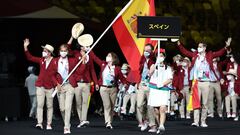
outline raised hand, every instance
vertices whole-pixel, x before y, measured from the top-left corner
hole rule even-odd
[[[227,47],[229,47],[231,43],[232,39],[230,36],[226,42],[225,40],[226,46]]]
[[[26,51],[28,46],[29,46],[30,42],[28,38],[27,38],[23,40],[24,44],[23,42],[24,48],[25,52]]]
[[[180,45],[181,43],[179,39],[177,42],[177,45]]]

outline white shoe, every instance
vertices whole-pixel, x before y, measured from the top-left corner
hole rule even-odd
[[[231,118],[233,116],[229,113],[227,113],[227,118]]]
[[[202,122],[201,127],[205,128],[209,126],[205,123],[203,123]]]
[[[172,116],[175,115],[174,111],[170,112],[171,117]]]
[[[191,118],[188,114],[186,118],[187,119],[191,119]]]
[[[81,126],[81,121],[78,126],[77,124],[77,128],[80,128]]]
[[[223,116],[222,114],[218,114],[218,115],[221,119]]]
[[[236,113],[232,113],[232,116],[230,117],[235,118],[236,117]]]
[[[238,115],[237,117],[234,118],[234,121],[238,121],[239,119]]]
[[[52,128],[50,124],[49,124],[46,126],[46,130],[52,130]]]
[[[70,134],[71,133],[70,129],[66,128],[64,128],[64,134]]]
[[[182,120],[183,119],[186,117],[183,115],[180,116]]]
[[[42,130],[43,128],[42,124],[37,124],[35,127]]]
[[[212,113],[208,115],[208,117],[213,118],[214,118],[214,114]]]
[[[141,130],[141,131],[145,131],[147,128],[148,126],[145,122],[143,125],[142,123]]]
[[[163,134],[165,130],[164,126],[160,126],[157,131],[156,133],[158,134],[162,133],[160,134]]]
[[[149,129],[148,132],[151,133],[156,133],[157,131],[156,127],[153,127]]]
[[[191,126],[195,127],[199,127],[199,124],[197,123],[192,123]]]
[[[106,125],[107,130],[108,129],[113,129],[112,125],[109,123]]]
[[[141,128],[143,126],[140,124],[138,124],[138,127]]]
[[[85,127],[89,125],[91,123],[88,121],[83,121],[76,127],[80,128],[81,127]]]

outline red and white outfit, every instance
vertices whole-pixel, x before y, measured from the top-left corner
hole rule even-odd
[[[100,67],[101,68],[100,73],[100,78],[98,82],[98,83],[101,87],[100,88],[100,94],[102,98],[103,103],[104,111],[105,124],[108,126],[109,125],[111,126],[113,119],[113,115],[114,107],[116,99],[117,93],[117,83],[119,79],[123,84],[127,84],[126,78],[125,78],[121,72],[121,68],[119,66],[113,65],[110,68],[107,63],[107,62],[101,60],[91,52],[90,57],[92,57],[95,63],[96,62]]]
[[[45,99],[46,96],[47,112],[47,124],[50,125],[51,125],[52,121],[53,111],[53,100],[52,96],[51,96],[56,85],[55,85],[53,81],[54,73],[55,70],[54,69],[57,63],[56,62],[53,58],[51,58],[47,60],[45,58],[32,56],[29,51],[25,51],[26,58],[30,61],[35,62],[33,63],[38,63],[40,67],[40,71],[39,76],[36,82],[36,87],[37,105],[37,120],[38,124],[42,124],[43,120],[43,110]]]
[[[179,46],[178,44],[179,49],[181,52],[182,53],[188,57],[192,58],[191,66],[189,67],[190,73],[190,80],[194,79],[198,80],[198,91],[199,99],[202,99],[202,103],[201,110],[202,110],[201,114],[201,126],[203,127],[207,127],[206,122],[207,117],[208,99],[210,88],[210,84],[212,80],[213,79],[210,77],[214,77],[218,79],[219,81],[219,79],[216,74],[213,65],[213,58],[218,57],[222,55],[226,52],[226,48],[224,48],[216,52],[211,52],[213,51],[206,52],[205,56],[201,56],[197,51],[195,52],[187,51],[181,43]],[[194,123],[191,125],[194,125],[199,126],[200,114],[200,108],[194,110]]]
[[[61,89],[62,90],[58,92],[58,97],[60,110],[64,121],[64,130],[70,130],[70,122],[71,114],[72,102],[74,94],[75,89],[77,86],[76,76],[76,72],[81,72],[82,74],[86,66],[83,64],[82,63],[74,73],[73,71],[73,73],[63,85],[63,81],[64,81],[75,66],[77,62],[78,61],[74,58],[70,58],[68,57],[64,58],[60,57],[55,59],[57,63],[55,67],[55,71],[54,82],[57,86],[57,84],[62,84]]]
[[[85,65],[85,69],[84,74],[82,74],[79,72],[76,73],[76,79],[78,87],[75,89],[75,93],[76,105],[78,115],[80,123],[78,126],[79,127],[84,126],[84,124],[89,124],[88,120],[87,122],[88,107],[88,103],[89,97],[91,93],[90,92],[91,87],[90,83],[93,81],[97,86],[98,82],[94,66],[93,59],[89,54],[87,57],[88,58],[88,62]],[[80,60],[82,56],[78,50],[74,50],[69,52],[73,55],[74,55],[75,58]],[[71,46],[70,44],[69,47]],[[92,51],[91,53],[93,53]]]

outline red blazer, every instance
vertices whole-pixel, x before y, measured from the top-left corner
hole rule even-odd
[[[235,88],[235,92],[240,92],[240,78],[239,80],[240,74],[240,65],[238,65],[237,70],[237,76],[238,76],[235,81],[234,88]],[[227,64],[227,69],[226,70],[228,73],[229,69],[234,69],[234,63],[230,62]]]
[[[212,52],[212,51],[207,52],[205,57],[209,65],[211,70],[213,71],[215,75],[218,79],[218,80],[221,79],[217,77],[215,71],[213,67],[213,63],[212,59],[216,57],[222,56],[225,52],[226,50],[227,49],[223,48],[222,49],[216,52]],[[192,58],[192,60],[191,65],[189,69],[191,71],[195,63],[198,56],[198,52],[196,51],[197,52],[192,52],[184,48],[185,47],[181,44],[179,45],[178,45],[180,52],[187,56],[188,57]]]
[[[45,65],[45,63],[44,58],[32,56],[29,51],[25,51],[25,53],[27,60],[31,61],[35,63],[38,63],[40,67],[40,72],[37,80],[35,84],[35,86],[40,87],[44,87],[46,89],[51,89],[55,87],[57,85],[55,85],[53,80],[52,79],[54,75],[55,71],[56,62],[54,58],[52,59],[47,68],[46,70]]]
[[[85,66],[85,70],[84,74],[78,73],[80,72],[76,73],[76,79],[77,81],[84,80],[82,81],[86,82],[90,83],[92,81],[96,84],[98,84],[98,82],[94,66],[93,60],[91,56],[89,54],[89,60],[87,64]],[[75,58],[79,59],[83,56],[79,53],[81,52],[77,50],[72,50],[68,49],[70,50],[69,53],[73,55]],[[68,47],[70,48],[71,46],[69,43]]]
[[[85,64],[80,64],[79,66],[68,79],[70,84],[74,87],[77,87],[76,73],[81,74],[83,74],[85,69]],[[61,76],[58,72],[58,64],[60,57],[56,58],[55,57],[56,62],[55,69],[55,76],[54,74],[53,78],[55,85],[60,84],[62,84],[63,80]],[[76,58],[72,58],[68,57],[69,69],[69,73],[71,72],[76,65],[78,60]]]
[[[226,97],[229,93],[228,92],[229,81],[225,80],[224,84],[222,85],[224,89],[226,92]],[[234,90],[236,94],[240,95],[239,83],[238,85],[235,80],[234,86]]]
[[[177,90],[181,91],[184,87],[184,83],[185,69],[181,66],[177,66],[177,70],[176,68],[175,71],[173,79],[173,85],[176,89]],[[190,76],[190,71],[188,67],[188,76],[189,86],[191,86],[191,81],[189,80]]]
[[[146,61],[146,59],[144,55],[142,55],[139,63],[139,71],[140,77],[138,81],[139,84],[141,80],[141,75],[143,71],[144,65],[144,64]],[[153,63],[154,64],[155,63],[153,59],[154,58],[152,54],[151,54],[147,63],[147,65],[149,70]]]
[[[99,85],[103,85],[102,74],[102,73],[107,65],[107,62],[105,61],[100,60],[93,52],[90,52],[90,57],[92,57],[94,61],[95,62],[99,65],[101,69],[100,70],[100,75],[99,73],[100,78],[98,82],[99,82]],[[114,74],[115,72],[114,84],[116,85],[118,84],[118,80],[119,80],[124,84],[128,84],[128,83],[126,79],[121,72],[121,68],[119,66],[115,66]]]

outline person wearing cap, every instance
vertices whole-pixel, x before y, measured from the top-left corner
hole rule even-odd
[[[113,129],[112,125],[113,117],[114,106],[115,104],[117,93],[117,83],[119,80],[125,85],[129,84],[128,83],[126,79],[123,75],[121,71],[121,67],[118,66],[119,62],[118,56],[113,52],[111,52],[106,56],[106,60],[104,61],[98,58],[95,54],[91,53],[91,56],[95,62],[100,66],[100,75],[99,73],[100,78],[98,83],[100,86],[100,94],[103,102],[104,112],[104,116],[105,120],[106,128],[111,129]]]
[[[29,76],[26,78],[25,83],[25,87],[27,87],[30,100],[31,106],[30,112],[29,115],[30,118],[36,118],[37,101],[36,94],[36,88],[35,84],[37,80],[38,76],[36,76],[34,72],[35,72],[35,67],[31,66],[28,67]]]
[[[239,61],[240,57],[239,52],[233,52],[232,56],[231,54],[230,57],[230,61],[227,65],[226,71],[231,73],[235,75],[234,86],[235,97],[238,97],[240,93],[240,78],[239,80],[240,72],[240,68]],[[233,117],[237,116],[237,114],[236,115],[233,113],[230,115]],[[238,120],[238,117],[236,117],[235,121],[236,120]]]
[[[180,42],[180,41],[177,42],[180,52],[187,56],[192,58],[191,66],[189,67],[190,73],[190,80],[197,80],[198,82],[198,94],[199,98],[202,102],[201,109],[201,120],[199,123],[200,118],[200,108],[194,109],[194,121],[191,126],[199,127],[199,124],[201,121],[201,127],[209,127],[206,123],[207,115],[208,103],[208,99],[210,88],[210,82],[216,78],[219,80],[218,76],[217,76],[213,66],[213,62],[212,59],[216,57],[218,57],[224,54],[229,46],[230,46],[231,41],[231,37],[227,39],[225,48],[222,49],[216,52],[211,52],[213,51],[206,52],[207,44],[206,44],[202,42],[199,43],[198,46],[197,52],[193,52],[186,49],[184,47]]]
[[[58,91],[58,98],[60,111],[62,115],[62,117],[64,121],[64,134],[69,134],[71,133],[70,128],[70,120],[71,116],[72,102],[74,95],[75,89],[78,85],[77,86],[76,76],[76,72],[79,72],[79,74],[83,74],[85,69],[85,58],[84,56],[83,62],[70,76],[69,75],[69,73],[73,70],[76,65],[78,60],[77,59],[72,57],[68,57],[68,45],[66,44],[62,44],[59,49],[59,53],[60,57],[56,58],[55,59],[57,63],[55,66],[55,75],[53,78],[54,82],[57,87]],[[63,83],[63,81],[67,78],[66,82]],[[70,77],[67,79],[68,76]]]
[[[155,115],[155,117],[159,126],[157,132],[156,131],[157,134],[161,133],[165,131],[165,127],[164,126],[166,119],[166,113],[169,100],[170,99],[169,90],[171,90],[172,85],[171,87],[173,77],[173,73],[171,67],[166,65],[165,63],[166,53],[165,55],[165,50],[161,49],[159,54],[157,57],[155,64],[152,65],[149,72],[150,79],[149,84],[150,91],[149,95],[148,104],[149,106],[154,107]]]
[[[185,105],[188,105],[189,101],[190,93],[190,84],[191,84],[189,80],[189,75],[190,71],[189,69],[191,62],[189,58],[187,57],[185,57],[181,63],[181,66],[180,64],[175,72],[177,72],[177,74],[178,78],[177,76],[178,82],[177,80],[178,84],[177,85],[179,90],[182,95],[182,97],[181,102],[179,110],[180,114],[180,116],[183,120],[183,118],[190,119],[190,112],[187,110]],[[185,109],[186,111],[186,116],[185,113]],[[174,78],[173,80],[175,81]]]
[[[137,87],[137,117],[138,123],[141,131],[145,131],[148,127],[149,126],[150,128],[148,132],[157,132],[155,119],[154,115],[154,111],[153,107],[149,106],[146,104],[148,100],[149,96],[149,89],[147,85],[148,85],[149,76],[148,76],[150,68],[155,62],[154,61],[154,55],[153,50],[154,52],[154,48],[152,44],[146,44],[144,48],[144,50],[143,54],[140,59],[139,65],[139,69],[140,79],[138,80]],[[147,119],[149,120],[149,124],[147,123]],[[145,109],[146,107],[146,111]]]
[[[123,98],[123,104],[121,108],[121,113],[125,115],[127,114],[127,105],[130,99],[131,102],[129,103],[131,103],[129,111],[129,116],[133,117],[131,116],[133,116],[135,112],[136,100],[136,96],[135,83],[131,83],[128,88],[125,92],[125,94]],[[121,71],[125,78],[129,78],[128,77],[130,70],[130,66],[128,64],[124,63],[121,68]]]
[[[26,38],[24,41],[24,49],[26,57],[28,60],[39,64],[40,68],[40,73],[35,85],[36,86],[37,104],[37,123],[36,127],[40,129],[43,129],[43,124],[42,126],[43,120],[43,110],[45,99],[46,96],[47,112],[47,124],[46,129],[48,130],[52,130],[52,125],[51,127],[52,122],[53,110],[53,97],[51,96],[54,90],[55,86],[55,85],[52,79],[54,75],[54,68],[56,64],[56,62],[53,58],[52,56],[54,49],[51,45],[47,44],[44,46],[42,46],[43,50],[42,53],[42,57],[38,57],[32,56],[28,50],[28,47],[30,43],[29,39]]]
[[[238,77],[234,70],[235,69],[230,69],[229,71],[225,73],[227,79],[228,80],[224,82],[224,86],[225,86],[227,91],[225,92],[227,93],[225,97],[225,105],[227,114],[227,118],[236,118],[237,116],[237,100],[240,93],[240,90],[238,89],[236,89],[235,81],[237,78]],[[231,104],[232,106],[232,107],[229,105]],[[231,113],[231,109],[232,108],[232,111]]]
[[[181,68],[182,56],[179,54],[175,55],[172,59],[173,60],[172,67],[174,72],[173,77],[173,81],[174,79],[173,83],[173,87],[177,90],[179,90],[178,85],[178,72],[177,71],[180,66]]]
[[[97,90],[99,88],[96,74],[92,57],[90,55],[86,55],[86,54],[89,50],[93,42],[93,37],[89,34],[85,34],[80,36],[84,28],[82,24],[80,23],[78,23],[73,26],[78,25],[79,25],[78,28],[80,29],[75,29],[75,27],[73,27],[72,32],[72,36],[69,40],[68,43],[68,47],[71,48],[73,40],[76,39],[77,39],[78,43],[81,47],[81,50],[69,50],[69,53],[73,55],[76,58],[80,60],[85,54],[86,56],[86,65],[84,74],[80,74],[76,73],[76,78],[78,86],[75,90],[75,94],[76,104],[77,111],[80,123],[79,122],[78,128],[87,126],[91,123],[87,120],[88,108],[88,102],[90,94],[90,91],[91,87],[90,82],[94,82]],[[79,33],[77,35],[73,34],[75,33]],[[91,53],[93,53],[92,50]]]
[[[173,62],[177,64],[175,65],[180,65],[181,64],[182,56],[179,54],[175,55],[173,58]]]

